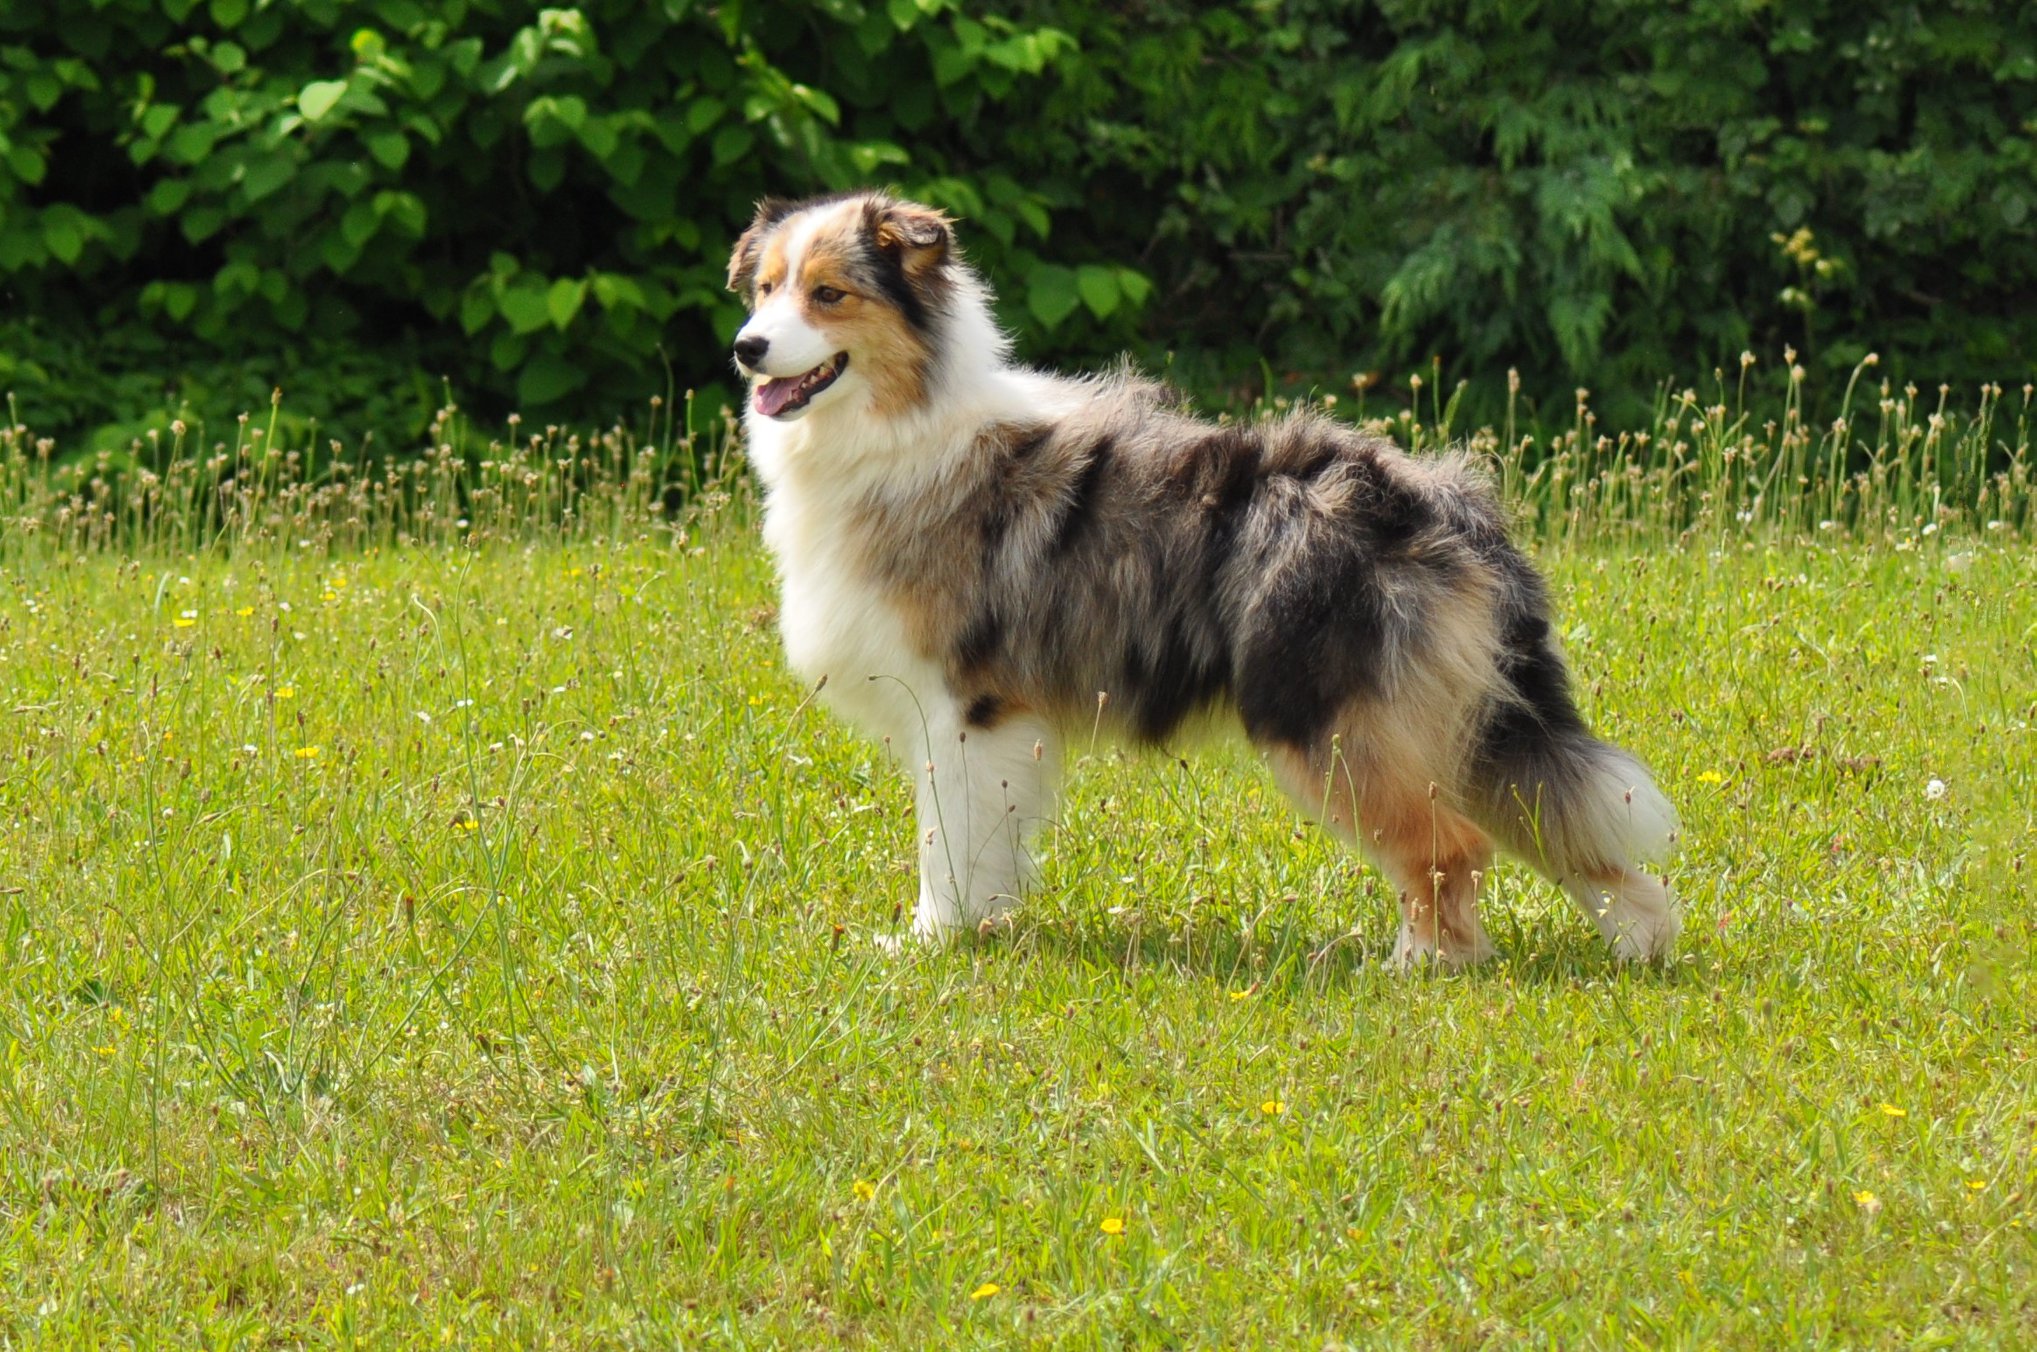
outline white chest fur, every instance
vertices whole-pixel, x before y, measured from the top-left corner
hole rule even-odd
[[[789,662],[796,673],[807,682],[827,681],[822,698],[842,715],[878,736],[893,736],[902,752],[927,719],[944,708],[947,698],[941,669],[913,651],[902,615],[860,558],[848,514],[785,483],[774,487],[767,504],[764,535],[777,561],[781,585],[780,626]]]

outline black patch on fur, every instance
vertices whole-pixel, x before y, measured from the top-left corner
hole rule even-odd
[[[997,565],[994,556],[999,550],[1014,521],[1010,503],[1003,493],[993,494],[985,507],[981,525],[983,550],[985,555],[984,566],[987,571],[994,571]]]
[[[768,196],[759,201],[752,226],[771,226],[776,225],[802,206],[800,200],[772,196]],[[812,205],[817,203],[810,202],[806,205]]]
[[[966,675],[981,672],[998,656],[1005,642],[1005,625],[1001,618],[992,611],[986,610],[975,615],[957,643],[954,659],[959,672]]]
[[[1105,433],[1091,448],[1080,472],[1070,487],[1067,502],[1056,524],[1049,550],[1051,556],[1062,556],[1077,546],[1096,522],[1102,481],[1109,471],[1116,446],[1114,437]]]
[[[1156,652],[1139,645],[1130,646],[1124,656],[1125,689],[1131,705],[1129,720],[1135,734],[1151,743],[1165,740],[1187,718],[1225,694],[1231,682],[1220,657],[1213,661],[1198,656],[1185,630],[1187,617],[1176,614],[1162,627],[1161,647]]]
[[[1263,438],[1254,430],[1242,427],[1226,427],[1215,430],[1185,451],[1175,466],[1174,477],[1186,495],[1213,510],[1230,510],[1252,493],[1262,470]]]
[[[802,202],[778,197],[766,197],[759,202],[752,220],[739,237],[732,252],[727,280],[730,287],[743,292],[746,304],[754,304],[753,285],[755,272],[762,255],[764,242],[776,226],[802,206]]]
[[[1263,459],[1255,446],[1248,455],[1242,452],[1229,455],[1212,466],[1212,481],[1202,496],[1202,507],[1220,517],[1228,518],[1244,506],[1256,490],[1263,473]]]
[[[999,564],[992,556],[997,552],[1025,505],[1020,494],[1013,492],[1009,475],[1038,452],[1051,436],[1051,428],[1041,426],[1020,429],[1023,433],[1017,440],[1006,443],[997,471],[1002,481],[993,485],[984,512],[982,526],[985,569],[995,571]]]
[[[902,314],[911,328],[922,335],[932,327],[932,318],[925,300],[906,273],[901,256],[878,247],[867,233],[863,252],[870,276],[883,298]]]
[[[1533,749],[1551,741],[1589,740],[1589,731],[1574,703],[1567,667],[1551,642],[1545,589],[1524,560],[1509,548],[1501,565],[1512,585],[1513,601],[1504,617],[1499,669],[1520,700],[1496,706],[1480,735],[1478,757],[1482,764],[1495,769],[1533,756]]]
[[[1424,495],[1363,454],[1343,457],[1351,467],[1357,488],[1349,507],[1336,521],[1284,522],[1283,530],[1307,529],[1308,545],[1261,596],[1243,638],[1236,695],[1245,728],[1253,738],[1307,746],[1317,744],[1352,700],[1387,696],[1387,673],[1418,655],[1430,642],[1431,615],[1419,608],[1409,612],[1407,597],[1419,606],[1454,603],[1453,560],[1416,558],[1409,547],[1416,536],[1434,526],[1435,511]],[[1391,588],[1392,573],[1413,573]]]
[[[1002,699],[995,695],[985,694],[977,697],[970,703],[965,714],[965,721],[969,726],[983,730],[990,730],[1002,721],[1005,705]]]
[[[1310,444],[1305,452],[1295,464],[1281,468],[1281,472],[1306,482],[1312,482],[1320,477],[1330,466],[1338,461],[1340,448],[1330,436],[1318,436]]]
[[[1050,425],[1041,424],[1030,428],[1027,434],[1011,445],[1007,453],[1009,461],[1014,464],[1022,464],[1033,457],[1047,442],[1051,438],[1052,429]]]
[[[1342,557],[1321,562],[1301,576],[1291,578],[1256,613],[1240,665],[1238,707],[1247,732],[1256,741],[1280,741],[1301,747],[1317,744],[1351,700],[1384,694],[1384,667],[1394,645],[1420,640],[1388,617],[1370,568],[1357,551],[1345,551]]]

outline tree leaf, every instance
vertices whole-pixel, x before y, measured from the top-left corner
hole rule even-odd
[[[7,150],[6,160],[9,171],[22,183],[32,186],[40,183],[46,174],[46,161],[36,151],[25,145],[14,145]]]
[[[409,158],[409,142],[400,131],[387,130],[369,134],[363,139],[371,155],[385,167],[393,171],[400,170]]]
[[[347,210],[340,223],[341,235],[356,249],[363,247],[378,231],[382,217],[367,201],[357,201]]]
[[[527,408],[540,408],[554,402],[584,385],[587,378],[583,370],[550,353],[543,353],[528,362],[519,377],[517,390],[519,402]]]
[[[66,265],[74,264],[81,255],[86,240],[82,215],[74,208],[52,208],[45,212],[43,223],[43,238],[52,255]]]
[[[497,303],[498,310],[508,322],[514,332],[520,335],[534,332],[551,322],[548,293],[533,285],[520,285],[503,292]]]
[[[384,190],[376,194],[373,200],[373,208],[379,216],[404,233],[416,238],[423,238],[427,232],[428,214],[424,203],[416,194],[404,191]]]
[[[287,153],[277,149],[258,156],[244,164],[241,186],[249,202],[256,202],[273,194],[286,185],[295,174],[297,166]]]
[[[312,81],[303,86],[298,95],[298,106],[301,114],[307,122],[316,123],[324,119],[333,109],[347,90],[347,82],[340,80]]]
[[[546,300],[548,314],[554,326],[562,331],[568,328],[584,302],[588,286],[584,279],[559,278],[553,282],[547,293]]]
[[[141,116],[142,129],[151,139],[159,139],[166,134],[176,122],[180,111],[175,105],[156,104],[149,107]]]
[[[478,333],[497,312],[493,298],[484,285],[476,285],[467,292],[461,301],[460,320],[463,329],[470,336]]]
[[[1056,328],[1081,304],[1074,271],[1058,264],[1039,263],[1029,272],[1027,304],[1029,311],[1049,330]]]
[[[1076,283],[1083,301],[1098,319],[1107,319],[1118,307],[1121,296],[1118,278],[1112,269],[1096,264],[1084,264],[1077,269]]]

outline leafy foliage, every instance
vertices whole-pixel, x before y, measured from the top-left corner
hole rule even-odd
[[[1817,378],[1878,349],[1889,372],[1930,382],[2029,375],[2037,310],[2018,301],[2037,269],[2037,31],[2008,9],[1968,0],[1928,8],[1806,0],[1781,10],[1723,0],[1687,5],[1302,1],[1249,8],[1031,0],[990,17],[945,0],[787,0],[773,5],[612,0],[538,11],[502,0],[93,0],[14,0],[0,17],[1,376],[50,425],[76,429],[141,407],[90,408],[102,371],[65,353],[174,351],[137,383],[197,398],[292,365],[334,374],[291,390],[293,407],[373,425],[427,423],[444,378],[482,413],[598,418],[693,385],[715,406],[736,306],[720,285],[724,249],[757,197],[891,181],[968,219],[970,247],[1007,294],[1006,318],[1040,358],[1094,360],[1128,345],[1175,351],[1180,378],[1339,387],[1355,372],[1522,370],[1527,397],[1560,411],[1584,382],[1610,407],[1645,400],[1662,377],[1794,343]]]
[[[58,0],[28,0],[0,16],[0,275],[45,324],[75,333],[143,327],[208,353],[262,360],[309,343],[398,348],[496,408],[548,414],[630,406],[673,385],[713,382],[739,311],[721,284],[727,243],[763,193],[828,190],[895,175],[924,197],[972,219],[974,238],[999,271],[1037,272],[1042,284],[1028,311],[1042,327],[1067,324],[1066,292],[1129,337],[1127,295],[1144,281],[1117,266],[1045,264],[1036,251],[1065,192],[971,164],[967,176],[946,173],[953,151],[996,119],[998,102],[1070,49],[1054,28],[965,18],[944,0],[715,7],[619,0],[537,11],[498,0],[303,0],[285,5],[233,0],[103,0],[88,23]],[[407,421],[421,427],[437,403],[436,381],[421,382]],[[33,345],[37,334],[11,326],[9,348]],[[351,407],[376,394],[371,385],[342,391]]]
[[[1624,0],[1599,5],[1408,0],[1361,6],[1320,0],[1246,12],[1160,0],[1126,21],[1112,6],[1052,5],[1046,11],[1090,53],[1117,52],[1071,81],[1056,121],[1070,133],[1041,157],[1082,156],[1092,180],[1153,184],[1110,229],[1143,242],[1161,297],[1146,324],[1190,348],[1229,347],[1232,370],[1266,350],[1282,368],[1337,389],[1352,371],[1426,369],[1433,354],[1468,375],[1516,367],[1559,418],[1580,383],[1630,407],[1662,379],[1794,345],[1829,382],[1875,348],[1901,379],[1979,381],[2037,374],[2037,308],[2012,300],[2037,278],[2037,33],[2024,9],[1967,1],[1929,7],[1805,0],[1778,8],[1721,0],[1671,6]]]

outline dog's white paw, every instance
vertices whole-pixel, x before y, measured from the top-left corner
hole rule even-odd
[[[1681,929],[1681,919],[1673,909],[1656,914],[1626,917],[1613,937],[1611,946],[1614,959],[1622,964],[1666,961],[1671,955]]]
[[[1413,974],[1440,964],[1434,942],[1421,938],[1410,926],[1403,926],[1391,955],[1387,960],[1388,969],[1402,975]]]
[[[1420,937],[1410,926],[1404,926],[1388,963],[1391,969],[1404,975],[1431,968],[1444,971],[1460,970],[1481,964],[1497,956],[1497,947],[1481,932],[1469,946],[1454,943],[1439,948],[1434,941]]]
[[[905,957],[924,945],[923,937],[913,931],[879,933],[871,937],[873,946],[888,959],[897,960]]]
[[[872,943],[889,958],[898,959],[910,956],[915,953],[939,948],[952,941],[963,930],[953,926],[924,924],[916,921],[911,928],[903,931],[884,932],[872,936]]]

